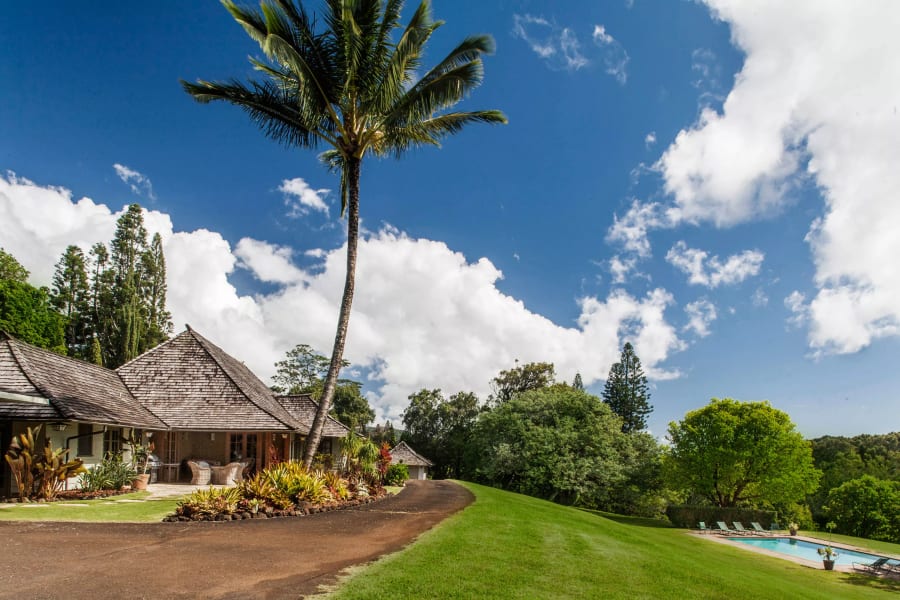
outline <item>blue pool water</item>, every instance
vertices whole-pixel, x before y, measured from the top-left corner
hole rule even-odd
[[[740,537],[738,538],[728,538],[732,541],[753,546],[771,551],[812,561],[821,561],[822,557],[817,553],[817,549],[824,547],[824,544],[809,542],[792,538],[776,537]],[[838,547],[833,548],[839,553],[835,560],[836,565],[850,565],[854,562],[859,563],[870,563],[881,556],[855,551]]]

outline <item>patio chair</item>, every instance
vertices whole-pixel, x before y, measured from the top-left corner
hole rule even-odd
[[[194,485],[206,485],[210,483],[211,473],[211,469],[209,463],[202,461],[197,461],[189,460],[187,463],[191,470],[192,475],[191,484]]]
[[[716,523],[718,528],[717,532],[723,532],[731,534],[735,533],[735,531],[734,531],[727,526],[726,522],[722,521],[717,521]]]
[[[752,532],[744,528],[741,522],[733,522],[734,529],[737,534],[742,535],[752,535]]]
[[[882,574],[893,569],[887,564],[890,559],[888,558],[881,557],[870,563],[852,563],[852,567],[854,570],[866,572],[873,574]]]
[[[764,528],[757,522],[751,522],[750,524],[754,531],[761,534],[766,535],[770,535],[770,532]]]
[[[232,462],[222,467],[219,467],[220,471],[220,479],[214,483],[225,485],[233,485],[241,481],[241,476],[244,466],[242,462]]]
[[[712,531],[711,528],[707,527],[704,521],[699,521],[698,526],[699,531],[702,533],[708,533]]]

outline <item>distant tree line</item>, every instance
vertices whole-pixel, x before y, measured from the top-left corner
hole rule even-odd
[[[111,368],[116,368],[167,339],[172,331],[171,316],[166,307],[166,267],[160,234],[155,234],[148,243],[141,206],[132,203],[118,220],[114,236],[109,245],[97,242],[87,254],[77,245],[68,246],[56,265],[51,286],[37,289],[27,283],[28,272],[10,255],[0,249],[0,327],[24,341]]]

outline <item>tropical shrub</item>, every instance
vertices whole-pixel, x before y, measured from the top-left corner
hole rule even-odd
[[[191,517],[197,516],[202,517],[213,517],[217,515],[231,514],[235,512],[241,499],[241,489],[236,487],[228,488],[217,488],[211,487],[207,490],[197,490],[179,502],[176,508],[176,514],[180,516]]]
[[[325,472],[317,472],[322,478],[327,489],[335,500],[347,500],[350,496],[350,492],[347,483],[338,473],[331,471]]]
[[[293,504],[289,496],[278,487],[272,477],[269,474],[272,468],[257,473],[252,477],[243,481],[239,487],[244,498],[251,499],[257,499],[270,506],[276,506],[280,508],[286,508]]]
[[[403,486],[409,478],[409,473],[407,465],[403,464],[393,464],[389,466],[385,475],[385,484],[393,486]]]
[[[5,457],[15,478],[21,499],[30,499],[34,497],[51,501],[63,487],[68,478],[84,473],[83,461],[77,459],[66,461],[67,449],[53,449],[49,440],[46,440],[43,451],[38,452],[35,448],[35,439],[39,434],[41,425],[32,430],[29,426],[25,432],[13,438]]]
[[[100,463],[82,473],[79,479],[81,490],[88,492],[94,492],[102,490],[117,490],[132,483],[138,474],[132,465],[124,461],[121,453],[108,453]]]

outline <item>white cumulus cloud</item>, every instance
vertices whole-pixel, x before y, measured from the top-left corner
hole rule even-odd
[[[277,189],[285,195],[284,202],[288,210],[288,216],[294,218],[306,215],[311,210],[322,212],[328,215],[329,209],[324,199],[330,191],[329,189],[315,189],[310,187],[303,178],[284,179]]]
[[[895,200],[900,181],[896,158],[900,153],[900,122],[897,101],[900,96],[900,40],[895,25],[900,19],[900,4],[892,0],[873,0],[862,5],[834,0],[811,2],[704,0],[715,17],[730,25],[733,41],[746,57],[720,112],[705,107],[696,123],[680,132],[657,164],[669,192],[685,220],[726,226],[775,214],[794,197],[790,194],[805,178],[812,178],[824,199],[824,215],[813,223],[807,238],[816,264],[815,294],[805,303],[810,346],[818,352],[855,352],[881,337],[900,335],[900,271],[893,266],[900,253],[900,203]]]
[[[689,319],[684,328],[685,331],[692,331],[699,337],[707,337],[710,333],[709,326],[717,317],[717,313],[715,305],[707,299],[702,298],[694,302],[688,303],[684,308],[685,312]]]
[[[523,303],[496,288],[502,273],[485,257],[472,262],[440,241],[411,238],[388,227],[360,239],[357,285],[346,356],[357,367],[367,367],[376,387],[371,397],[380,418],[397,418],[407,403],[407,395],[423,387],[439,387],[450,393],[467,389],[486,397],[491,377],[518,361],[552,361],[562,381],[580,372],[586,384],[603,379],[625,341],[632,341],[652,379],[676,378],[679,373],[664,366],[665,359],[685,346],[664,314],[674,301],[667,291],[656,288],[640,298],[617,289],[604,298],[588,297],[578,300],[580,315],[575,326],[561,326],[527,309]],[[168,305],[178,330],[188,323],[242,361],[266,382],[286,350],[304,342],[325,353],[330,351],[343,284],[346,247],[306,251],[307,258],[318,258],[316,265],[303,270],[291,262],[296,250],[245,237],[234,248],[218,233],[202,229],[190,232],[175,231],[167,214],[144,211],[148,231],[161,233],[167,260]],[[49,284],[55,262],[69,243],[88,246],[111,238],[119,214],[85,197],[75,202],[69,190],[38,185],[11,175],[0,178],[0,235],[5,247],[31,271],[34,284]],[[227,277],[237,268],[247,268],[256,278],[276,286],[275,291],[248,296],[240,294]]]
[[[688,247],[684,241],[678,241],[667,253],[666,260],[674,266],[689,276],[689,283],[714,288],[719,286],[739,283],[747,278],[758,274],[764,259],[764,254],[755,250],[748,250],[728,257],[723,261],[717,255],[710,256],[706,251]]]

